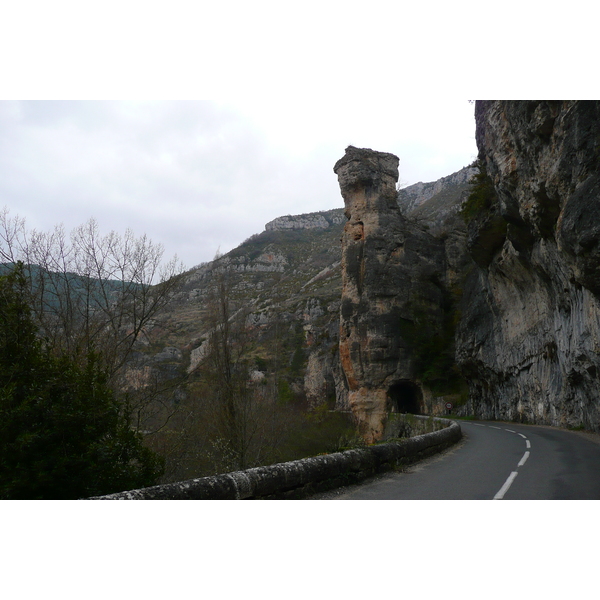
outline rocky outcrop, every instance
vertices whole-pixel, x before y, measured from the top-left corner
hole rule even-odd
[[[413,336],[416,322],[423,319],[441,329],[443,296],[441,284],[444,268],[443,244],[403,216],[396,201],[396,187],[399,159],[394,155],[350,146],[334,168],[345,204],[346,223],[342,239],[342,295],[340,317],[340,359],[348,391],[348,402],[359,424],[360,432],[367,442],[377,441],[383,435],[388,411],[417,412],[423,411],[423,390],[419,383]]]
[[[447,190],[455,190],[457,187],[467,185],[474,174],[476,170],[473,166],[468,166],[452,174],[442,178],[436,181],[427,183],[419,182],[406,187],[398,191],[398,202],[404,214],[410,214],[429,200]]]
[[[479,148],[478,195],[470,196],[466,178],[473,176],[473,168],[463,169],[445,199],[442,184],[413,187],[412,195],[400,192],[397,200],[411,220],[399,213],[394,202],[398,160],[393,155],[350,147],[335,167],[345,204],[346,224],[342,240],[342,298],[340,328],[340,359],[348,391],[348,401],[368,442],[379,438],[388,411],[433,412],[421,358],[430,366],[435,362],[431,353],[419,350],[425,332],[443,339],[450,333],[454,336],[453,359],[469,385],[469,401],[459,410],[484,418],[513,420],[600,430],[600,404],[598,394],[600,371],[600,102],[489,102],[476,103],[477,144]],[[448,298],[461,301],[458,310],[448,309]],[[426,195],[439,187],[434,199]]]
[[[300,215],[279,217],[265,224],[265,231],[277,231],[311,229],[326,229],[340,224],[344,221],[342,210],[336,209],[319,213],[311,213]]]
[[[509,419],[563,426],[581,426],[597,430],[600,423],[600,404],[598,400],[600,356],[600,102],[565,101],[485,101],[476,103],[476,134],[480,158],[496,191],[492,203],[469,222],[468,247],[475,264],[466,280],[457,339],[457,360],[470,382],[470,410],[480,417]]]
[[[297,398],[305,398],[308,406],[318,406],[326,401],[333,409],[348,411],[348,389],[339,359],[339,322],[342,272],[340,239],[346,219],[343,208],[314,213],[282,217],[266,224],[264,231],[249,238],[237,248],[209,263],[197,266],[185,275],[178,293],[153,331],[153,337],[161,347],[176,347],[182,351],[181,370],[190,374],[198,366],[206,351],[208,330],[203,309],[216,275],[227,273],[231,282],[233,298],[245,308],[248,328],[259,357],[261,370],[274,362],[283,368],[285,380]],[[449,282],[453,273],[461,270],[460,260],[466,257],[464,225],[456,215],[463,192],[463,185],[464,176],[457,173],[445,178],[443,185],[425,184],[428,188],[440,189],[439,193],[422,204],[418,210],[427,212],[415,229],[429,228],[429,232],[441,237],[440,232],[446,232],[446,277]],[[423,405],[428,401],[427,390],[418,388],[418,394],[423,394]],[[415,329],[414,321],[404,321],[405,329]],[[281,344],[279,340],[286,340],[283,354],[279,349]],[[154,361],[151,367],[171,365]],[[144,347],[142,351],[148,354],[152,349]]]
[[[288,265],[286,257],[279,252],[271,250],[251,259],[245,255],[233,257],[226,256],[222,257],[219,267],[223,272],[258,273],[283,273]]]

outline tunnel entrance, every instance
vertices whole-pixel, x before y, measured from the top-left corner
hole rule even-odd
[[[392,412],[401,413],[421,414],[422,394],[420,388],[413,382],[409,380],[402,380],[390,386],[388,393],[392,406]]]

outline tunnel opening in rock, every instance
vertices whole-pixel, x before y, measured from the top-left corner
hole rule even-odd
[[[409,380],[402,380],[389,387],[388,395],[391,401],[392,408],[392,412],[401,413],[421,414],[422,410],[422,394],[419,386]]]

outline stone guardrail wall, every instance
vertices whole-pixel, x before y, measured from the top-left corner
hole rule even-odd
[[[90,498],[112,500],[180,500],[273,499],[301,499],[316,493],[359,482],[368,477],[426,457],[441,451],[460,440],[463,434],[457,421],[437,420],[450,423],[444,429],[406,439],[355,449],[235,472],[228,473]]]

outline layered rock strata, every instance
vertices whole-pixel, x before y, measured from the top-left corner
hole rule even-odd
[[[477,170],[473,167],[469,166],[436,181],[426,183],[420,182],[410,185],[398,191],[398,200],[404,214],[408,214],[417,209],[429,200],[443,192],[446,189],[468,184],[468,183]]]
[[[388,411],[393,410],[418,413],[423,411],[423,391],[418,380],[411,336],[417,316],[441,327],[443,294],[440,281],[443,276],[444,254],[443,245],[418,226],[409,223],[401,213],[396,200],[396,187],[399,159],[394,155],[350,146],[334,168],[345,204],[346,221],[342,238],[342,293],[340,315],[340,359],[348,392],[348,402],[358,422],[361,435],[370,443],[382,438]]]
[[[600,311],[600,103],[568,101],[487,101],[476,103],[476,134],[480,160],[485,165],[497,195],[491,206],[469,222],[468,245],[475,264],[467,278],[457,338],[457,360],[470,382],[470,411],[483,418],[511,419],[536,423],[599,429]]]
[[[341,209],[334,209],[329,211],[299,215],[278,217],[265,225],[265,231],[305,230],[312,229],[325,229],[343,223],[343,217]]]

